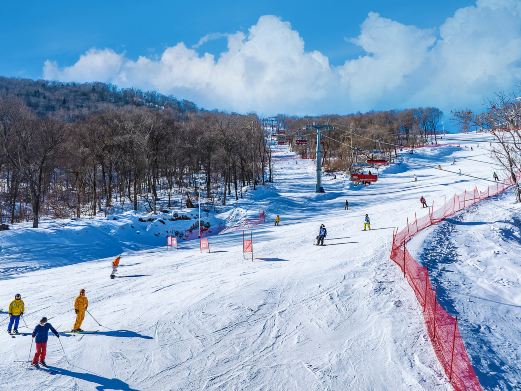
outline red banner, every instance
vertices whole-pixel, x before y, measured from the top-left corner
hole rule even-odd
[[[167,246],[172,247],[176,247],[177,249],[178,245],[177,238],[174,236],[170,235],[168,236],[167,237]]]
[[[201,238],[200,241],[200,251],[202,252],[203,250],[209,252],[210,252],[210,248],[208,238]]]
[[[245,239],[243,242],[243,253],[252,253],[253,251],[253,244],[252,240],[248,239]]]

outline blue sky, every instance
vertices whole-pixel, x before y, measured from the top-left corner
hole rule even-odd
[[[311,1],[258,0],[250,1],[179,1],[93,0],[80,2],[60,0],[40,1],[2,0],[0,12],[0,75],[35,78],[41,78],[44,60],[51,58],[66,65],[76,60],[80,54],[93,47],[123,51],[130,57],[159,54],[167,47],[181,41],[190,46],[207,34],[217,32],[225,33],[248,29],[262,15],[276,15],[289,22],[304,38],[307,50],[319,50],[328,56],[333,64],[338,64],[349,58],[360,54],[361,50],[352,44],[346,44],[345,38],[356,36],[362,23],[371,10],[400,22],[426,28],[438,26],[449,15],[462,6],[472,5],[474,1],[411,1],[399,0],[333,1],[329,0]],[[220,40],[200,47],[202,51],[209,51],[216,54],[225,48],[227,42]]]
[[[439,1],[370,0],[364,1],[178,1],[92,0],[87,2],[3,0],[0,7],[0,75],[82,82],[96,80],[145,89],[151,89],[189,99],[207,107],[241,111],[275,112],[280,111],[299,114],[326,112],[345,112],[431,104],[445,108],[459,106],[476,106],[492,92],[509,87],[521,79],[519,68],[521,56],[514,46],[521,35],[521,2],[517,0]],[[203,37],[219,37],[194,48]],[[497,50],[509,54],[497,60]],[[497,79],[498,71],[512,76]],[[476,61],[486,65],[477,68]],[[455,88],[465,88],[456,94]]]

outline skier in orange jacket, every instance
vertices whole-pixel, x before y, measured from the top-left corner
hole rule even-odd
[[[118,268],[121,256],[118,256],[113,260],[112,265],[112,272],[110,276],[111,279],[114,279]]]
[[[88,299],[85,295],[85,289],[81,289],[79,295],[76,299],[74,305],[76,316],[76,320],[72,332],[82,332],[81,326],[85,316],[85,312],[87,311],[88,305]]]

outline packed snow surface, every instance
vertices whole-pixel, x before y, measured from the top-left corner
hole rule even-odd
[[[314,194],[314,161],[302,160],[282,147],[275,152],[274,184],[247,193],[246,197],[228,210],[267,211],[267,223],[253,230],[254,260],[242,255],[242,231],[210,237],[211,253],[201,253],[197,241],[182,242],[179,250],[160,248],[160,243],[131,232],[129,224],[113,226],[111,235],[94,235],[92,225],[108,226],[108,222],[91,221],[66,222],[36,230],[21,228],[0,235],[3,277],[0,281],[1,308],[6,309],[15,293],[21,293],[26,305],[24,335],[12,338],[5,333],[1,338],[0,389],[19,390],[246,390],[451,390],[450,386],[434,354],[424,326],[421,310],[408,284],[389,258],[393,228],[404,225],[407,217],[423,213],[418,199],[423,194],[431,205],[467,188],[484,187],[488,181],[458,174],[458,170],[477,177],[492,178],[490,159],[485,136],[452,136],[462,147],[426,148],[401,155],[402,162],[380,171],[379,182],[367,187],[354,187],[341,175],[324,177],[325,194]],[[50,335],[47,360],[52,372],[30,370],[27,360],[34,347],[28,334],[43,315],[61,332],[70,330],[74,321],[73,301],[81,288],[85,288],[91,305],[82,329],[98,332],[78,336],[63,332],[59,341]],[[124,251],[117,279],[110,280],[110,257]],[[323,247],[313,245],[320,223],[325,224],[329,234]],[[362,231],[364,214],[370,215],[372,231]],[[517,306],[518,296],[498,299]],[[271,224],[276,213],[281,215],[281,227]],[[512,254],[504,259],[505,269],[514,258]],[[503,288],[506,292],[513,279],[505,279]],[[350,211],[343,210],[345,199],[350,200]],[[491,346],[502,346],[499,340],[490,340]],[[493,311],[488,302],[481,310]],[[520,360],[517,355],[500,360]],[[452,172],[437,170],[438,164]],[[81,224],[83,233],[73,234]],[[469,309],[468,322],[475,322]],[[50,240],[33,240],[36,235]],[[2,312],[0,322],[8,316]],[[82,262],[74,259],[78,253]]]

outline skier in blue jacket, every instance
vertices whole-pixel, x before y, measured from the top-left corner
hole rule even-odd
[[[49,330],[59,339],[59,334],[50,323],[47,323],[47,318],[43,317],[40,322],[35,328],[32,334],[33,339],[34,339],[36,344],[36,348],[35,355],[31,364],[39,369],[39,364],[47,368],[45,361],[47,341],[48,341]]]
[[[324,240],[327,235],[327,231],[324,225],[325,224],[321,224],[319,232],[319,234],[317,237],[317,245],[321,245],[324,246]]]

